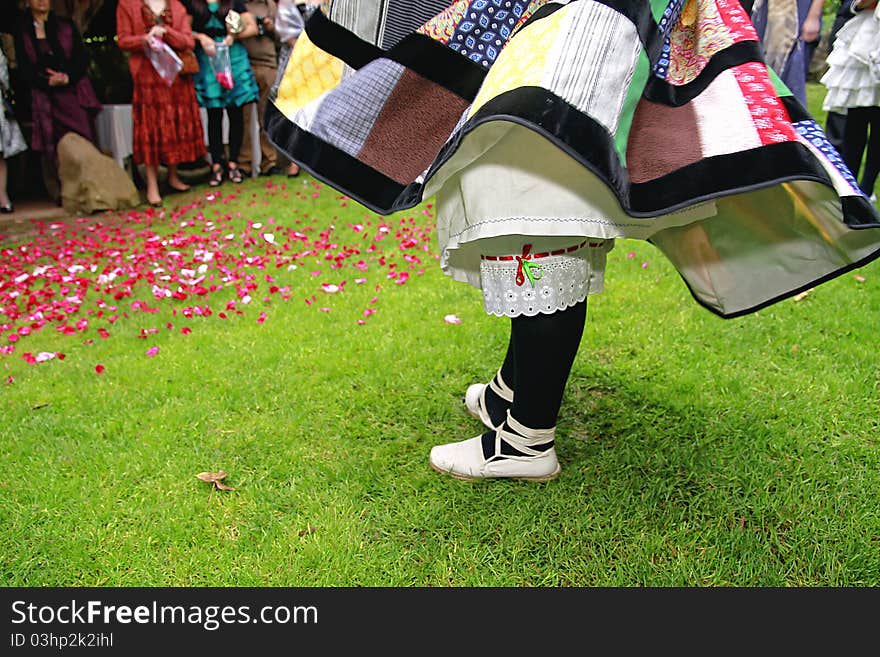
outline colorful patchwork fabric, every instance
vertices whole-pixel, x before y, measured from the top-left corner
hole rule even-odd
[[[749,313],[880,256],[880,217],[817,125],[764,63],[755,30],[737,0],[457,0],[386,50],[316,12],[309,20],[264,119],[271,140],[309,171],[378,213],[388,214],[413,206],[436,193],[441,261],[453,277],[474,282],[468,258],[474,241],[520,234],[560,234],[601,239],[628,237],[651,240],[670,258],[699,302],[724,318]],[[356,0],[334,0],[330,15],[354,14],[343,6]],[[306,79],[307,63],[313,64],[315,79]],[[338,75],[342,61],[353,73]]]

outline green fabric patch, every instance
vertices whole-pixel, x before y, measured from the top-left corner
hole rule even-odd
[[[770,79],[778,96],[782,97],[785,96],[792,96],[792,93],[772,68],[768,66],[766,66]]]
[[[626,167],[626,152],[629,134],[634,113],[637,105],[642,96],[643,91],[651,72],[651,66],[645,50],[641,49],[621,112],[617,130],[614,136],[615,147],[622,164]]]
[[[670,0],[651,0],[651,8],[655,21],[659,22],[663,15],[666,9],[670,2]]]

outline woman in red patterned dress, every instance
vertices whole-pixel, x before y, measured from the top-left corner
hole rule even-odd
[[[148,39],[154,38],[162,40],[178,53],[192,49],[194,45],[189,16],[179,0],[120,0],[117,9],[118,47],[131,53],[129,64],[134,86],[132,103],[133,131],[133,162],[145,165],[146,191],[147,202],[155,206],[162,204],[157,177],[158,164],[163,163],[168,167],[168,184],[174,191],[184,191],[189,188],[179,178],[177,168],[178,163],[193,161],[206,154],[203,131],[192,76],[179,74],[170,86],[160,77],[144,54],[145,47],[149,48]]]

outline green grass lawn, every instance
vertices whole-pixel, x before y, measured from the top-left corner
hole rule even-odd
[[[21,337],[0,361],[0,522],[0,557],[4,586],[64,586],[877,586],[880,582],[880,366],[876,338],[880,324],[880,265],[875,263],[816,288],[800,301],[788,300],[741,319],[721,320],[695,303],[677,273],[656,249],[643,241],[620,241],[610,256],[604,294],[591,297],[586,330],[563,404],[556,442],[563,470],[558,480],[541,485],[508,481],[465,483],[436,473],[427,466],[430,446],[480,433],[460,402],[466,386],[492,376],[506,347],[508,320],[485,316],[478,291],[445,278],[438,268],[430,203],[383,220],[304,175],[286,189],[281,178],[252,180],[213,199],[204,187],[165,215],[103,215],[0,240],[3,263],[27,263],[24,273],[49,264],[61,273],[51,282],[22,282],[46,311],[70,315]],[[214,490],[195,474],[221,469],[233,491]],[[27,293],[14,299],[25,310]]]

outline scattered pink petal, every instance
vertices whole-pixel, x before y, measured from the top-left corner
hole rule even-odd
[[[100,374],[99,375],[103,373],[105,369],[105,366],[101,364],[96,364],[95,369],[96,374]]]
[[[147,357],[152,357],[158,354],[159,352],[159,348],[155,346],[154,346],[147,349],[146,354]]]
[[[265,241],[271,244],[274,244],[275,240],[275,238],[274,234],[270,233],[264,233],[262,236]]]
[[[444,317],[444,321],[449,324],[461,324],[462,320],[458,316],[454,314],[448,314]]]
[[[645,269],[649,267],[649,263],[646,261],[641,263],[641,268]]]
[[[263,324],[267,318],[267,314],[265,312],[261,312],[257,320],[258,325],[259,324]]]
[[[11,375],[9,375],[6,380],[6,385],[10,385],[14,383],[14,377]]]
[[[324,283],[326,284],[322,284],[322,289],[325,293],[332,294],[336,293],[340,291],[340,287],[334,284],[330,284]]]
[[[180,329],[181,334],[186,335],[190,334],[193,330],[189,327],[185,326]]]
[[[635,252],[630,252],[628,253],[627,253],[626,257],[630,259],[634,258],[636,256]]]

